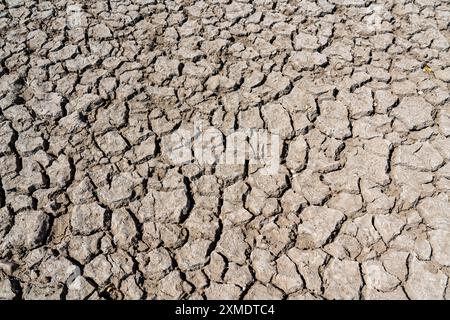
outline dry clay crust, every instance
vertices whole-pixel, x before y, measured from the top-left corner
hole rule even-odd
[[[450,55],[449,0],[255,0],[184,0],[52,1],[6,0],[0,3],[0,299],[448,299],[450,268]],[[239,129],[252,128],[280,135],[280,167],[276,173],[264,175],[256,163],[203,165],[197,162],[180,164],[171,163],[171,137],[178,129],[191,130],[196,122],[217,129],[224,138],[215,148],[226,150],[225,138]]]

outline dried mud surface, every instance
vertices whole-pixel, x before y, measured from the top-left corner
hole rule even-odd
[[[450,266],[450,52],[450,2],[446,0],[318,0],[192,1],[186,0],[52,1],[1,0],[0,9],[0,299],[449,299]],[[242,127],[278,132],[281,140],[281,166],[276,174],[261,174],[260,166],[250,163],[201,165],[195,162],[175,166],[170,160],[170,136],[179,128],[190,128],[198,121],[220,130],[224,137]]]

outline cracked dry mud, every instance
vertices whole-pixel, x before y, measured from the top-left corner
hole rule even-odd
[[[450,105],[449,0],[239,0],[198,1],[188,0],[52,1],[2,0],[0,8],[0,299],[450,299]],[[195,162],[174,166],[168,157],[168,139],[178,128],[190,127],[198,120],[218,129],[224,137],[240,127],[278,131],[281,142],[281,166],[276,174],[263,175],[247,158],[244,164],[203,166]]]

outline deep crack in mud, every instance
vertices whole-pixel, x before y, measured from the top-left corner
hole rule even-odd
[[[0,4],[0,299],[450,299],[450,95],[450,0],[226,0],[220,1],[167,0],[49,1],[3,0]]]

